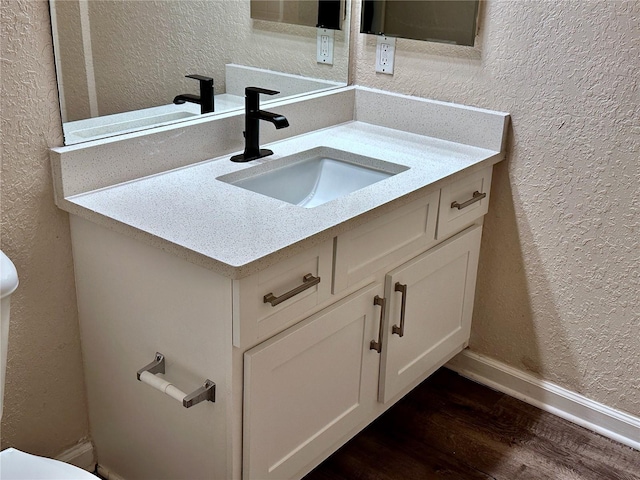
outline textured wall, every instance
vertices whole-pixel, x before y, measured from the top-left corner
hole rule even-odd
[[[182,93],[198,93],[197,81],[183,78],[186,74],[197,73],[213,77],[217,94],[225,92],[224,66],[229,62],[346,83],[348,70],[348,46],[345,40],[345,31],[336,32],[333,66],[316,63],[316,28],[276,23],[250,19],[250,0],[135,1],[93,0],[89,5],[93,57],[99,113],[103,115],[170,103],[175,95]],[[64,58],[63,72],[84,68],[83,59],[80,55],[73,59],[69,56]],[[74,111],[75,95],[65,94],[68,110]]]
[[[3,0],[1,4],[1,134],[2,156],[1,191],[1,249],[15,262],[21,283],[12,298],[6,386],[2,424],[2,448],[13,446],[36,454],[56,455],[88,435],[88,428],[79,341],[78,324],[69,233],[68,215],[54,207],[48,148],[61,145],[62,137],[56,87],[47,1]]]
[[[480,45],[473,49],[405,40],[397,41],[395,76],[374,73],[375,39],[358,33],[354,49],[356,84],[510,112],[513,119],[507,161],[495,168],[490,212],[486,219],[471,345],[472,349],[636,416],[640,415],[640,111],[638,82],[640,78],[640,2],[636,1],[486,1],[481,18]]]

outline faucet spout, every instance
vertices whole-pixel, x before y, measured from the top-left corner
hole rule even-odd
[[[235,162],[245,162],[267,156],[273,154],[271,150],[259,148],[259,126],[261,120],[267,121],[273,124],[276,129],[288,127],[289,123],[285,116],[276,113],[260,110],[259,105],[259,94],[275,95],[280,92],[254,87],[246,87],[245,92],[245,148],[243,153],[238,155],[232,156],[231,160]]]
[[[200,84],[200,95],[184,94],[177,95],[173,100],[173,104],[183,104],[187,102],[198,104],[201,106],[201,114],[209,113],[214,111],[214,85],[213,78],[201,76],[202,75],[187,75],[186,78],[192,78],[198,80]]]
[[[258,120],[262,120],[270,122],[274,125],[276,129],[280,129],[288,127],[289,125],[287,118],[280,114],[270,112],[261,110],[260,110],[255,113]]]
[[[196,95],[190,94],[181,94],[174,97],[173,102],[175,104],[183,104],[187,102],[196,103],[196,104],[200,104],[200,97]]]

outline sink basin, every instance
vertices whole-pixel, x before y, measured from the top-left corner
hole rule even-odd
[[[330,201],[344,196],[390,177],[408,169],[408,167],[372,158],[362,156],[326,147],[319,147],[237,172],[219,177],[218,180],[282,201],[307,208],[312,208]]]

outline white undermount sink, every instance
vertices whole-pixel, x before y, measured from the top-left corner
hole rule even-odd
[[[282,201],[307,208],[312,208],[351,193],[405,171],[408,167],[327,147],[319,147],[220,177],[218,180]]]

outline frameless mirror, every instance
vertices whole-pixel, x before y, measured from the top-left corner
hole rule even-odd
[[[130,132],[193,118],[203,111],[192,99],[200,96],[201,81],[184,76],[193,74],[213,79],[213,114],[244,108],[244,87],[251,85],[281,91],[280,95],[263,99],[265,103],[272,100],[346,85],[348,81],[348,28],[335,31],[333,64],[317,63],[317,28],[313,26],[283,24],[251,18],[251,0],[50,0],[50,5],[59,94],[66,145]],[[347,4],[340,6],[344,24],[349,25],[350,1],[341,0]],[[319,2],[306,0],[286,0],[287,5],[297,3],[301,9]],[[334,8],[337,2],[327,0]]]
[[[479,0],[363,0],[361,27],[361,33],[367,33],[381,35],[462,45],[473,46],[476,35],[478,8]]]
[[[337,30],[341,29],[341,22],[343,1],[339,0],[308,0],[302,1],[280,0],[251,0],[251,18],[286,23],[318,27]]]

